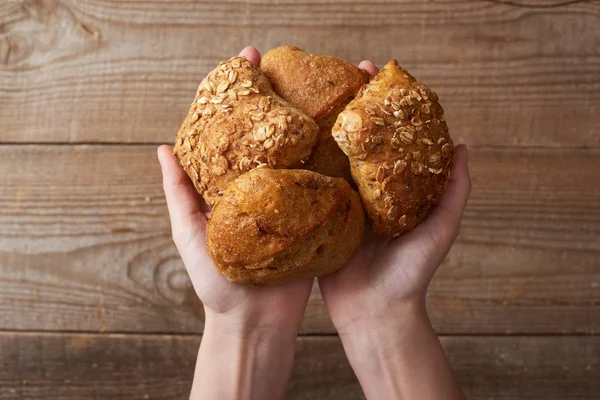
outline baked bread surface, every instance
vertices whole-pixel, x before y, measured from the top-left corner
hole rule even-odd
[[[282,46],[271,50],[265,54],[261,62],[261,68],[272,83],[275,92],[295,106],[302,110],[316,121],[320,129],[318,140],[313,152],[303,167],[327,176],[341,177],[352,183],[348,158],[340,150],[331,135],[331,130],[338,115],[356,94],[362,85],[367,83],[369,79],[368,73],[345,61],[331,56],[313,54],[292,46]]]
[[[324,117],[316,121],[319,127],[319,133],[317,142],[311,154],[303,166],[303,168],[328,176],[343,178],[352,185],[355,185],[351,173],[349,159],[343,152],[337,144],[331,133],[333,127],[340,112],[346,107],[350,100],[350,98],[337,106]]]
[[[441,195],[450,176],[453,157],[453,146],[437,95],[398,65],[393,59],[367,84],[339,115],[331,132],[339,146],[350,159],[351,171],[358,188],[367,213],[373,221],[373,228],[376,233],[395,237],[411,230],[426,217]]]
[[[216,68],[200,86],[198,93],[177,135],[174,152],[180,163],[193,182],[197,190],[211,206],[215,204],[227,186],[240,175],[260,165],[266,164],[276,168],[300,168],[311,153],[319,135],[319,127],[310,117],[284,100],[274,92],[270,83],[261,70],[243,57],[233,57]]]
[[[343,179],[327,177],[307,170],[279,170],[266,167],[255,169],[241,176],[226,189],[222,198],[213,209],[207,226],[207,244],[216,268],[230,281],[250,285],[272,285],[334,273],[347,263],[361,244],[364,227],[364,214],[358,194]]]

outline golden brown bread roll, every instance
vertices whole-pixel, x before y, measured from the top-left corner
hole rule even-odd
[[[350,159],[352,175],[358,186],[363,203],[369,216],[373,221],[373,229],[377,233],[396,237],[412,229],[423,219],[437,202],[449,179],[453,155],[453,146],[437,95],[417,80],[392,60],[381,70],[369,84],[364,86],[356,97],[338,117],[332,133],[339,146]]]
[[[303,166],[304,169],[310,170],[327,176],[343,178],[352,185],[354,184],[350,170],[349,160],[337,144],[331,133],[333,127],[339,113],[346,107],[350,100],[346,100],[338,105],[326,116],[316,121],[319,127],[319,133],[317,142],[311,154]]]
[[[263,71],[270,81],[275,92],[291,103],[305,112],[312,118],[317,119],[324,117],[337,105],[355,94],[362,85],[368,81],[368,74],[359,68],[340,59],[330,56],[313,54],[292,46],[282,46],[269,51],[263,56],[260,66]]]
[[[348,262],[360,245],[364,226],[364,214],[358,194],[343,179],[327,177],[307,170],[278,170],[264,167],[255,169],[237,178],[225,191],[221,199],[212,210],[207,229],[208,248],[217,269],[230,281],[250,285],[272,285],[334,273]]]
[[[201,85],[198,93],[177,135],[174,153],[200,193],[209,205],[214,205],[227,186],[241,174],[261,164],[267,164],[275,168],[291,168],[300,167],[310,154],[317,140],[318,126],[312,119],[274,93],[271,85],[260,69],[242,57],[234,57],[218,66]]]
[[[271,50],[265,54],[261,62],[261,68],[272,83],[275,92],[292,104],[305,112],[317,122],[320,128],[319,138],[312,154],[304,166],[304,168],[329,176],[345,178],[352,183],[348,159],[340,150],[331,136],[331,129],[338,115],[363,84],[367,83],[369,78],[368,73],[349,63],[335,57],[313,54],[292,46],[282,46]]]

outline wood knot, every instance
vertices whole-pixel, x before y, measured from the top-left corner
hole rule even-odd
[[[80,21],[74,12],[58,0],[23,0],[9,8],[7,22],[0,24],[0,65],[11,66],[37,67],[49,64],[61,59],[80,56],[99,48],[101,41],[100,30],[89,23]]]

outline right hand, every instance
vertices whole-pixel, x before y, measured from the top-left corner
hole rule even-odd
[[[460,145],[455,147],[455,162],[450,179],[439,203],[428,217],[409,233],[394,239],[376,236],[370,229],[366,229],[366,235],[362,246],[348,265],[335,274],[319,278],[319,286],[330,315],[334,324],[341,335],[357,332],[401,318],[405,310],[424,312],[425,296],[429,282],[446,255],[459,232],[462,216],[470,191],[470,180],[468,170],[468,158],[466,146]]]

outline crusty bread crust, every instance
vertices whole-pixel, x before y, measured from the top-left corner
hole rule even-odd
[[[271,82],[276,93],[311,117],[315,119],[320,129],[319,137],[316,145],[304,168],[329,176],[344,178],[353,185],[348,159],[338,147],[331,135],[331,130],[338,115],[356,94],[362,85],[367,83],[369,79],[368,73],[345,61],[331,56],[313,54],[292,46],[281,46],[267,52],[262,59],[261,68]]]
[[[207,229],[207,244],[216,268],[230,281],[250,285],[272,285],[334,273],[347,263],[361,245],[364,227],[364,212],[358,195],[344,179],[327,177],[307,170],[279,170],[268,168],[258,168],[242,175],[226,189],[221,199],[212,210]]]
[[[313,54],[292,46],[282,46],[269,51],[263,56],[260,66],[278,94],[291,103],[305,112],[312,118],[317,119],[323,118],[336,106],[350,97],[355,95],[359,88],[368,81],[368,73],[343,60],[330,56]]]
[[[358,186],[363,203],[369,216],[373,221],[373,228],[376,233],[395,237],[411,230],[423,219],[437,202],[450,176],[453,154],[453,146],[437,95],[417,80],[392,60],[377,74],[369,84],[364,86],[356,97],[338,117],[332,133],[339,146],[349,158],[353,177]]]
[[[316,145],[303,167],[305,169],[313,171],[327,176],[343,178],[353,186],[355,186],[351,173],[349,159],[338,146],[331,133],[333,127],[340,112],[346,107],[350,100],[350,98],[337,106],[324,117],[316,121],[320,129]]]
[[[275,168],[299,168],[310,155],[317,140],[319,126],[303,112],[292,106],[275,93],[263,72],[243,57],[234,57],[218,66],[201,85],[198,93],[177,135],[174,153],[200,193],[209,205],[214,205],[228,185],[244,172],[263,164],[267,164]]]

